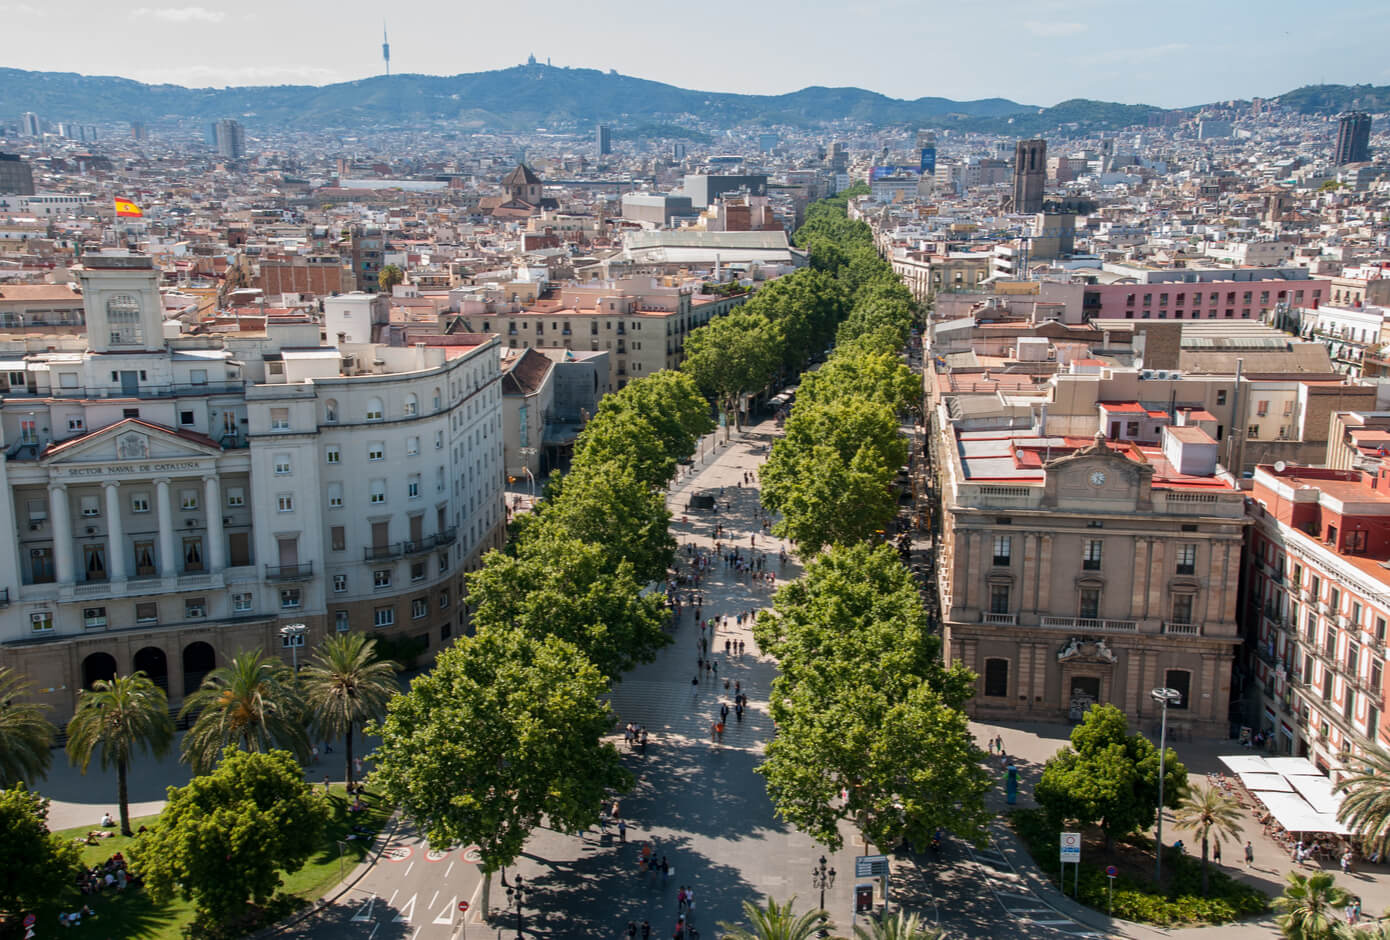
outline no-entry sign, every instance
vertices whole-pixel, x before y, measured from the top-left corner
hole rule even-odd
[[[458,910],[461,912],[467,912],[469,908],[469,901],[463,900],[458,902]]]

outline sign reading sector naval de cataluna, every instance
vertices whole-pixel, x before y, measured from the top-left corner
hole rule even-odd
[[[50,473],[71,477],[87,477],[113,475],[138,475],[195,471],[211,469],[211,463],[197,460],[180,460],[176,461],[155,461],[122,463],[102,465],[68,466],[57,465],[50,468]]]

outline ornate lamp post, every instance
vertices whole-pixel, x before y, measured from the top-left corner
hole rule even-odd
[[[825,892],[828,887],[833,887],[837,871],[832,867],[827,869],[827,858],[823,855],[819,857],[818,863],[812,870],[813,887],[819,890],[820,908],[823,912],[825,908]],[[824,937],[828,935],[823,925],[818,935]]]
[[[298,670],[297,661],[297,650],[303,643],[303,638],[307,631],[307,626],[302,623],[293,623],[281,627],[279,632],[285,643],[291,648],[293,669],[296,675]]]
[[[509,906],[515,903],[517,922],[517,940],[522,940],[522,909],[524,897],[524,887],[522,875],[518,874],[514,878],[511,885],[506,890]]]
[[[1160,755],[1158,790],[1158,805],[1156,829],[1156,855],[1155,878],[1156,885],[1161,881],[1162,856],[1163,844],[1162,840],[1163,810],[1164,800],[1163,796],[1165,769],[1166,743],[1166,714],[1170,704],[1175,705],[1181,703],[1182,693],[1170,688],[1156,688],[1151,691],[1152,699],[1161,706],[1161,725],[1159,749]]]

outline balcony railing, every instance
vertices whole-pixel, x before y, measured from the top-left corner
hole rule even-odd
[[[1017,613],[996,613],[986,612],[982,614],[982,622],[986,624],[995,625],[1017,625]]]
[[[403,556],[405,543],[400,542],[369,546],[364,549],[364,561],[380,561],[396,559]]]
[[[1138,633],[1138,621],[1071,617],[1042,616],[1041,621],[1041,626],[1047,628],[1060,628],[1099,632]]]
[[[224,394],[240,394],[245,388],[242,382],[229,383],[177,384],[140,384],[134,393],[118,388],[88,388],[84,389],[56,388],[48,390],[44,395],[51,398],[97,400],[119,398],[163,399],[190,396]]]
[[[440,532],[425,536],[418,540],[409,540],[364,548],[364,560],[369,562],[396,559],[407,555],[424,553],[453,543],[457,537],[457,527],[448,527]]]
[[[312,562],[290,565],[265,565],[265,578],[269,581],[297,581],[306,580],[312,577]]]
[[[1170,622],[1164,621],[1162,632],[1168,635],[1197,636],[1202,635],[1202,626],[1198,624],[1178,622]]]

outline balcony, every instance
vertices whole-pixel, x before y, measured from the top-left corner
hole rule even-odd
[[[1139,633],[1137,621],[1071,617],[1042,616],[1040,625],[1045,628],[1078,630],[1092,632]]]
[[[290,565],[265,565],[265,580],[275,582],[300,581],[311,579],[313,566],[311,562]]]
[[[1006,625],[1011,626],[1017,624],[1017,613],[994,613],[986,612],[982,614],[982,622],[991,625]]]
[[[364,561],[371,562],[397,559],[405,555],[404,546],[408,543],[400,542],[364,547]]]
[[[1202,636],[1202,626],[1198,624],[1179,622],[1169,622],[1165,621],[1162,626],[1162,633],[1166,635],[1193,636]]]
[[[134,395],[122,389],[116,388],[82,389],[54,388],[46,393],[47,397],[62,399],[98,400],[117,398],[163,399],[204,395],[241,394],[245,387],[242,382],[233,383],[169,384],[158,385],[141,383]]]

